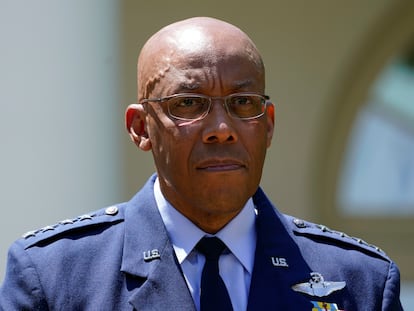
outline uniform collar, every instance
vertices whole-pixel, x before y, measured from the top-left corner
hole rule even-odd
[[[253,200],[249,199],[245,206],[237,216],[215,235],[222,240],[233,254],[251,275],[254,263],[254,257],[256,242],[255,217],[256,217]],[[210,236],[195,225],[187,218],[174,208],[165,198],[161,192],[158,179],[157,179],[154,185],[154,194],[157,205],[178,260],[180,264],[188,257],[200,239],[205,236]]]
[[[154,174],[140,191],[127,203],[125,214],[125,227],[121,271],[125,273],[128,285],[131,291],[128,301],[138,310],[146,311],[155,310],[166,310],[172,306],[182,306],[183,310],[195,310],[194,303],[176,259],[174,250],[170,243],[165,227],[156,206],[153,187],[156,176]]]

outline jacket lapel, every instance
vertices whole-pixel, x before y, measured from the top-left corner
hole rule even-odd
[[[194,304],[163,223],[158,211],[153,193],[153,184],[156,176],[153,176],[142,189],[127,205],[125,219],[125,236],[121,270],[126,275],[127,289],[130,294],[129,303],[137,310],[195,310]],[[257,222],[257,242],[254,267],[252,277],[247,310],[308,310],[311,302],[292,290],[291,286],[309,278],[311,270],[303,258],[293,238],[289,233],[285,218],[274,208],[260,188],[253,198],[258,211]]]
[[[255,256],[255,260],[250,289],[248,304],[248,310],[309,310],[312,306],[309,301],[292,290],[291,286],[303,280],[308,278],[311,271],[292,237],[288,232],[285,218],[277,211],[274,208],[260,188],[253,198],[258,211],[256,227],[257,231],[257,243]]]
[[[170,310],[174,309],[185,310],[195,310],[194,304],[174,252],[155,202],[153,194],[153,184],[156,176],[153,176],[142,189],[127,205],[125,219],[125,236],[121,270],[126,274],[127,287],[131,294],[129,301],[137,310]]]

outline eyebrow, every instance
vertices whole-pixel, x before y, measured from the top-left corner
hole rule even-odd
[[[200,88],[200,83],[189,83],[184,81],[179,84],[179,90],[182,91],[191,91],[196,90]]]
[[[248,79],[244,80],[239,80],[233,81],[234,87],[236,90],[241,89],[242,89],[253,84],[253,81],[251,79]]]

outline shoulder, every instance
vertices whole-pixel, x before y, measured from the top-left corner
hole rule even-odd
[[[326,226],[310,222],[281,213],[270,201],[260,187],[254,196],[255,206],[260,208],[261,212],[268,218],[276,217],[283,225],[289,234],[298,245],[304,255],[314,258],[318,258],[325,255],[329,252],[329,257],[338,260],[348,260],[350,256],[346,254],[348,250],[355,250],[354,255],[358,254],[366,258],[371,257],[387,261],[387,264],[392,263],[391,259],[378,247],[366,242],[360,238],[350,236],[345,233],[331,229]]]
[[[41,243],[42,245],[52,243],[63,238],[74,234],[88,236],[97,230],[101,230],[104,228],[113,226],[124,221],[124,216],[126,203],[110,206],[93,212],[69,219],[62,220],[54,224],[43,227],[35,230],[29,231],[22,235],[21,239],[17,242],[20,244],[26,249],[30,248]]]
[[[391,260],[381,248],[367,242],[360,238],[351,236],[343,232],[331,229],[326,226],[306,221],[301,219],[286,215],[284,215],[286,222],[294,236],[302,239],[306,244],[306,241],[312,241],[314,245],[318,245],[321,247],[337,248],[345,250],[353,250],[362,253],[371,257],[379,258],[389,262],[391,262]]]
[[[318,272],[330,279],[338,279],[346,282],[349,293],[353,297],[358,301],[373,302],[381,303],[383,310],[402,310],[399,301],[400,273],[399,269],[395,263],[378,247],[359,238],[350,236],[342,232],[331,229],[323,225],[313,223],[289,216],[283,215],[288,230],[300,249],[301,254],[312,271]],[[370,309],[377,310],[377,306]],[[368,293],[366,288],[371,288]],[[379,297],[383,300],[379,302]]]

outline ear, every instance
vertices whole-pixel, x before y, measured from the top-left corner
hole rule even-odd
[[[125,125],[131,139],[138,147],[144,151],[148,151],[151,150],[151,143],[146,130],[146,113],[143,106],[140,104],[132,104],[127,107],[125,114]]]
[[[274,104],[269,101],[267,104],[266,110],[267,120],[267,147],[270,147],[274,131],[275,119],[275,108]]]

